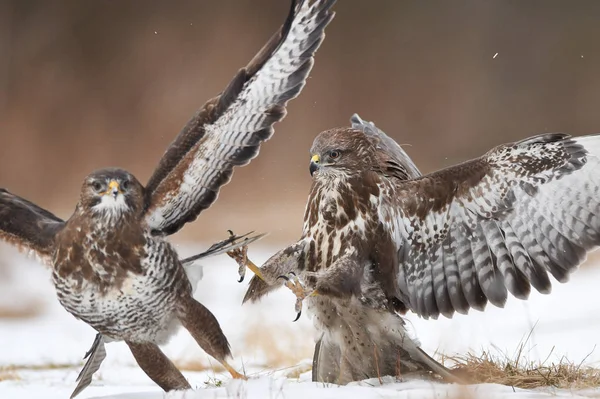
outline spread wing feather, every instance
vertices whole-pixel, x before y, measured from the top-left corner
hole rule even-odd
[[[19,249],[31,251],[45,264],[50,265],[55,234],[64,226],[64,221],[51,213],[30,202],[11,193],[3,189],[0,189],[0,239],[17,246]]]
[[[221,186],[229,182],[235,166],[245,165],[258,154],[260,145],[272,136],[274,123],[284,119],[287,102],[299,94],[312,67],[314,54],[324,38],[324,30],[335,14],[330,9],[336,0],[292,1],[292,7],[286,22],[280,30],[245,68],[241,69],[223,93],[207,103],[186,126],[167,151],[146,187],[146,218],[153,231],[165,234],[172,234],[197,217],[201,211],[208,208],[216,199]]]
[[[482,157],[423,177],[403,182],[387,179],[381,218],[391,236],[396,238],[400,256],[397,276],[398,296],[414,311],[424,317],[452,316],[454,312],[467,313],[470,308],[483,310],[488,302],[503,307],[509,293],[526,300],[532,287],[543,293],[550,293],[551,285],[548,273],[560,282],[566,282],[571,272],[585,260],[587,253],[600,245],[600,177],[600,135],[574,138],[561,134],[547,134],[495,148]]]

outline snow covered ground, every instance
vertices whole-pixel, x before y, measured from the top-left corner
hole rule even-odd
[[[365,381],[342,387],[310,382],[310,359],[312,355],[313,333],[311,321],[305,315],[296,323],[291,323],[295,316],[293,294],[283,289],[255,305],[240,305],[247,283],[237,284],[237,264],[223,256],[204,262],[204,277],[195,296],[216,315],[230,341],[238,370],[245,369],[250,378],[248,382],[232,381],[222,369],[213,370],[214,361],[201,351],[186,331],[181,331],[163,350],[181,368],[195,390],[191,392],[177,392],[166,395],[142,373],[124,343],[107,344],[107,358],[92,383],[78,398],[258,398],[393,398],[460,398],[472,395],[481,398],[515,397],[520,398],[551,397],[600,397],[600,390],[570,391],[551,388],[529,391],[488,384],[463,387],[420,381]],[[573,274],[571,283],[564,285],[555,284],[552,295],[544,296],[534,293],[528,302],[510,299],[505,309],[490,308],[484,313],[474,312],[467,316],[427,321],[409,315],[413,331],[420,339],[425,350],[450,355],[495,350],[513,356],[522,341],[533,331],[525,346],[525,355],[528,359],[556,361],[565,355],[572,361],[600,367],[600,348],[595,349],[600,340],[600,306],[598,287],[600,268],[588,267]],[[1,247],[0,259],[8,263],[9,276],[0,276],[0,308],[36,308],[40,314],[31,318],[0,318],[0,399],[25,398],[68,398],[75,386],[83,355],[92,343],[95,332],[84,323],[76,320],[60,307],[55,297],[48,270],[12,250]],[[275,250],[254,245],[250,250],[251,259],[260,264]],[[179,247],[182,256],[193,254],[199,248]],[[3,368],[18,378],[2,380]]]

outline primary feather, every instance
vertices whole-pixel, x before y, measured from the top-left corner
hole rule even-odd
[[[230,181],[235,166],[245,165],[257,156],[261,144],[273,135],[273,124],[285,118],[287,102],[298,95],[304,86],[314,62],[314,55],[324,38],[324,30],[335,14],[330,9],[335,0],[305,1],[293,2],[289,16],[282,28],[250,63],[247,67],[241,69],[223,93],[208,102],[186,126],[170,147],[147,185],[147,218],[149,226],[156,232],[171,234],[179,230],[186,223],[195,219],[201,211],[208,208],[216,199],[220,188]]]

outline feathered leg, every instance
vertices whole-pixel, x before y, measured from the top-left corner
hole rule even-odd
[[[182,324],[189,332],[203,350],[218,361],[229,371],[233,378],[242,379],[247,379],[245,376],[239,373],[231,366],[227,363],[226,359],[231,357],[231,353],[228,341],[214,315],[204,306],[195,300],[190,294],[181,299],[178,317]]]
[[[158,385],[165,391],[191,389],[191,387],[185,378],[175,366],[164,354],[156,344],[146,342],[140,343],[126,341],[126,342],[138,364],[147,375]]]
[[[324,270],[317,272],[304,272],[303,277],[306,287],[296,275],[295,272],[291,272],[284,276],[279,276],[279,279],[285,280],[285,286],[291,290],[297,298],[295,308],[297,315],[295,322],[301,317],[302,305],[304,299],[311,296],[322,295],[330,297],[344,298],[348,299],[353,296],[361,297],[361,280],[363,268],[358,260],[352,255],[346,255],[341,257],[330,266]]]
[[[255,275],[251,280],[243,301],[244,303],[248,301],[255,302],[265,295],[284,285],[284,280],[279,278],[280,276],[287,275],[291,272],[295,272],[299,273],[303,268],[305,253],[305,249],[309,243],[309,240],[302,240],[276,253],[264,263],[262,267],[258,268],[247,259],[247,253],[243,250],[227,252],[227,254],[238,262],[240,267],[251,266],[253,271],[255,271]]]

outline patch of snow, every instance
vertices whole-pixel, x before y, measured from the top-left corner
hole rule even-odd
[[[248,382],[231,380],[227,373],[209,370],[216,362],[200,349],[186,331],[182,330],[163,349],[169,358],[179,364],[194,362],[208,366],[209,371],[184,373],[196,390],[165,394],[138,368],[125,343],[110,343],[106,345],[107,357],[92,383],[78,398],[226,398],[348,398],[433,398],[464,397],[467,390],[476,397],[497,398],[508,396],[522,398],[600,396],[600,390],[572,391],[548,389],[528,391],[487,384],[464,387],[421,381],[399,382],[386,378],[382,386],[376,379],[343,386],[310,382],[310,373],[301,374],[299,378],[286,378],[289,369],[299,363],[310,364],[314,342],[312,322],[305,316],[293,324],[295,296],[285,288],[275,292],[259,303],[240,306],[248,283],[237,284],[237,264],[224,255],[204,261],[204,278],[199,283],[195,296],[215,314],[231,344],[234,357],[233,365],[239,370],[245,369],[251,378]],[[504,310],[489,306],[485,312],[472,311],[469,316],[457,315],[452,319],[424,320],[412,315],[407,316],[413,334],[418,336],[427,353],[462,354],[495,348],[512,356],[533,328],[524,353],[529,360],[545,360],[552,351],[549,361],[559,360],[565,354],[571,361],[598,366],[600,353],[594,349],[600,338],[600,302],[596,298],[600,269],[589,266],[573,274],[569,284],[554,283],[553,294],[545,296],[533,292],[528,302],[510,298]],[[2,250],[3,259],[10,261],[10,276],[0,283],[0,307],[12,307],[25,300],[38,305],[40,316],[27,319],[0,319],[0,366],[16,367],[19,380],[0,381],[0,398],[68,398],[76,385],[75,380],[83,362],[82,358],[94,339],[95,331],[70,315],[58,304],[47,268],[16,253]],[[257,265],[263,262],[277,249],[250,247],[249,256]],[[199,252],[197,246],[179,248],[182,256]],[[73,365],[65,368],[35,370],[30,366]],[[265,365],[279,362],[281,370],[270,369]]]

